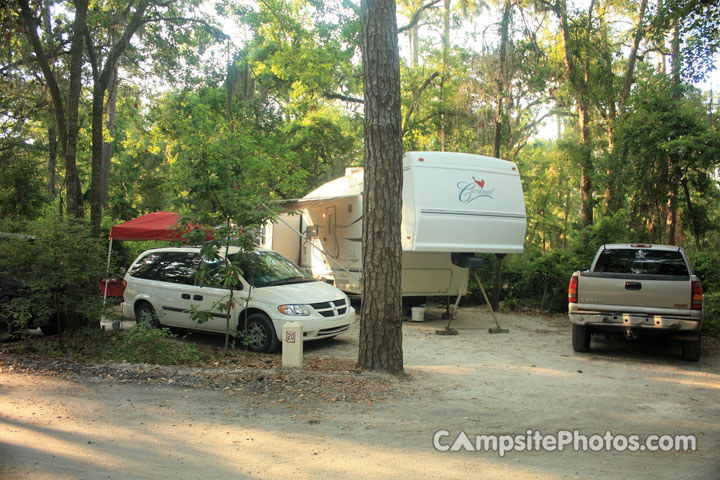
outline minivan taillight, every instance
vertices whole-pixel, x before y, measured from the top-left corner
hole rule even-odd
[[[571,278],[568,290],[568,303],[578,303],[577,291],[578,293],[578,277],[574,275]]]
[[[696,281],[692,281],[692,297],[691,308],[694,310],[702,310],[703,300],[703,294],[702,285],[699,280],[694,280]]]

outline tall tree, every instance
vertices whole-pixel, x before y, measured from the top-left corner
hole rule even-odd
[[[361,6],[363,75],[364,82],[365,130],[363,221],[362,237],[363,247],[363,270],[361,319],[358,364],[363,368],[385,371],[396,374],[403,373],[402,330],[401,249],[402,159],[402,132],[399,56],[395,0],[363,0]]]
[[[103,161],[104,140],[103,135],[105,103],[105,94],[112,81],[116,80],[117,65],[121,56],[128,47],[133,36],[145,20],[145,12],[151,0],[139,0],[134,11],[130,16],[120,36],[111,46],[104,61],[97,54],[91,33],[86,28],[85,35],[85,40],[87,44],[88,54],[92,68],[93,84],[92,117],[92,169],[90,190],[91,194],[91,220],[92,232],[94,236],[99,236],[103,205],[102,199]],[[125,14],[115,16],[125,16]]]
[[[579,18],[573,20],[568,11],[567,0],[555,0],[554,3],[543,0],[538,0],[541,5],[550,10],[556,15],[560,30],[560,37],[566,78],[571,90],[577,113],[580,138],[580,145],[579,160],[582,170],[581,193],[582,198],[581,215],[581,227],[587,227],[593,224],[593,215],[594,201],[592,197],[593,189],[592,179],[594,168],[590,118],[591,109],[589,77],[589,64],[592,59],[586,54],[580,42],[588,40],[584,34],[590,32],[593,22],[592,16],[596,1],[591,0],[586,16],[581,14]]]
[[[84,213],[81,184],[76,161],[79,130],[79,106],[82,89],[83,46],[87,27],[88,0],[76,0],[71,40],[69,76],[69,84],[64,95],[49,57],[36,28],[41,22],[36,12],[31,9],[28,0],[17,0],[19,5],[26,34],[35,53],[35,59],[38,63],[51,94],[58,135],[65,162],[66,172],[67,206],[68,213],[77,217],[83,217]]]

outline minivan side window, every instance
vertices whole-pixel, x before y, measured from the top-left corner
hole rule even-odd
[[[204,259],[200,268],[204,268],[206,271],[205,284],[200,284],[201,287],[206,286],[212,288],[228,288],[222,285],[224,278],[222,270],[224,265],[224,259],[217,259]],[[240,290],[244,288],[241,280],[231,289]]]
[[[172,283],[176,283],[190,285],[194,285],[194,280],[195,274],[201,262],[201,257],[198,253],[190,252],[164,252],[161,263],[160,274],[158,280]]]
[[[130,270],[130,275],[137,278],[183,284],[194,285],[194,277],[201,260],[201,256],[197,253],[191,252],[154,252],[147,255],[138,261]]]
[[[159,253],[149,253],[143,257],[132,266],[129,271],[129,274],[133,277],[141,279],[154,280],[158,280],[158,268],[160,264],[161,257]]]

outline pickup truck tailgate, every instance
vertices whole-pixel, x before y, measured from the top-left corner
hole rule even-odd
[[[578,285],[578,307],[585,309],[604,309],[615,310],[611,307],[621,307],[623,311],[647,311],[647,309],[687,310],[691,308],[692,290],[690,278],[685,276],[629,275],[625,274],[583,272],[579,274]]]

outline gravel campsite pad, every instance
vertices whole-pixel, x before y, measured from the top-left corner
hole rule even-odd
[[[441,309],[427,309],[424,322],[404,322],[405,377],[359,371],[354,365],[358,342],[358,325],[335,340],[305,345],[305,371],[288,371],[279,367],[280,355],[264,356],[257,366],[173,367],[131,364],[92,364],[4,355],[0,360],[0,477],[12,479],[141,478],[456,478],[633,478],[716,479],[720,466],[720,356],[717,342],[707,338],[700,363],[682,362],[678,344],[593,339],[591,354],[573,354],[567,318],[523,314],[500,314],[497,319],[510,333],[489,334],[494,322],[485,309],[463,308],[453,325],[459,335],[436,335],[448,322],[440,318]],[[583,435],[636,435],[643,441],[653,435],[692,435],[697,441],[696,451],[625,451],[603,448],[598,451],[520,449],[504,452],[475,450],[476,435],[527,436],[531,434],[557,435],[560,430]],[[460,452],[444,451],[464,434],[471,443],[458,442]]]

